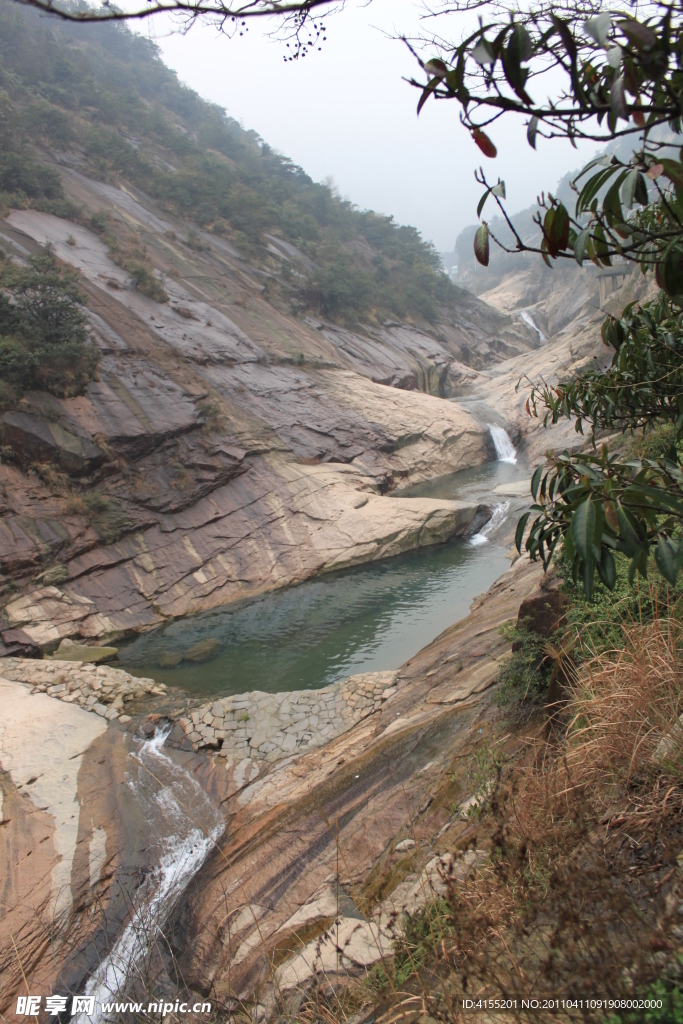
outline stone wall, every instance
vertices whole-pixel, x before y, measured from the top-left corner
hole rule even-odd
[[[133,677],[121,669],[108,666],[99,666],[68,661],[4,658],[0,663],[0,677],[24,683],[33,686],[33,692],[44,692],[67,703],[74,703],[110,721],[117,719],[125,724],[131,717],[125,714],[125,704],[146,694],[165,695],[165,686],[150,679]]]
[[[270,694],[258,691],[214,699],[177,720],[194,749],[219,747],[232,763],[249,760],[270,762],[324,745],[381,707],[396,694],[394,670],[350,676],[322,689]],[[131,719],[125,712],[126,704],[147,694],[165,696],[166,686],[151,679],[133,677],[122,669],[68,661],[4,658],[0,663],[0,677],[24,683],[34,690],[69,703],[75,703],[109,721],[117,720],[124,724]]]
[[[229,759],[240,760],[245,758],[272,761],[324,745],[382,706],[397,693],[394,683],[397,672],[385,671],[350,676],[322,689],[270,694],[258,691],[217,699],[207,703],[179,721],[195,750],[204,747],[220,747]]]

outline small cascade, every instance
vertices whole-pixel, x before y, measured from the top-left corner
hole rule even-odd
[[[488,543],[488,536],[501,525],[505,520],[510,507],[510,501],[505,502],[494,506],[491,517],[483,527],[481,531],[470,538],[469,542],[470,546],[475,547]]]
[[[516,451],[506,430],[499,426],[489,424],[488,428],[494,444],[498,460],[507,463],[516,464],[517,460],[517,456]]]
[[[540,342],[544,343],[546,339],[542,332],[535,322],[532,316],[527,310],[524,309],[519,311],[520,318],[530,327],[538,333]]]
[[[91,976],[83,994],[96,997],[93,1014],[80,1013],[75,1019],[76,1024],[97,1024],[109,1017],[101,1006],[117,997],[129,979],[141,968],[175,904],[225,830],[223,817],[191,774],[165,753],[162,748],[170,731],[170,727],[157,731],[149,741],[139,743],[137,751],[130,756],[134,767],[126,778],[149,828],[149,844],[157,847],[157,864],[145,882],[135,893],[131,918],[111,950]]]

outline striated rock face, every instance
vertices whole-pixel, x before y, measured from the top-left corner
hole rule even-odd
[[[92,916],[98,903],[107,906],[109,888],[116,868],[127,845],[121,817],[115,810],[118,786],[122,783],[114,735],[102,718],[38,692],[34,694],[23,684],[0,677],[0,764],[3,770],[0,790],[0,1005],[5,1013],[16,993],[23,991],[24,977],[30,978],[36,992],[62,991],[56,987],[60,968],[99,928],[99,917]]]
[[[20,597],[5,591],[0,621],[1,655],[50,647],[65,638],[90,639],[142,628],[336,568],[447,540],[472,526],[475,512],[446,502],[391,498],[393,488],[482,463],[489,456],[486,430],[462,407],[442,399],[463,377],[463,358],[482,366],[510,344],[520,353],[536,343],[534,332],[473,298],[463,298],[462,324],[442,325],[431,334],[399,323],[351,331],[309,319],[296,319],[266,301],[260,280],[231,249],[207,236],[207,249],[200,255],[179,243],[185,228],[151,210],[149,201],[63,170],[65,185],[85,208],[108,211],[144,239],[154,263],[166,271],[164,286],[171,300],[161,305],[135,290],[98,235],[82,226],[31,210],[13,211],[2,225],[3,236],[15,243],[17,259],[49,241],[61,259],[80,269],[94,336],[102,352],[98,378],[81,398],[63,400],[33,392],[2,418],[2,431],[18,461],[0,465],[0,573],[20,587]]]
[[[168,617],[182,615],[259,593],[274,586],[296,582],[316,573],[376,559],[478,530],[489,511],[458,502],[386,497],[360,491],[365,476],[353,467],[331,470],[324,466],[303,467],[290,463],[267,470],[267,466],[255,467],[233,487],[226,487],[146,531],[132,534],[113,545],[79,554],[66,564],[69,580],[58,586],[39,587],[7,602],[4,612],[9,629],[1,634],[6,643],[22,632],[33,645],[48,645],[66,637],[91,638],[159,623]]]
[[[259,999],[267,1005],[314,982],[317,971],[337,972],[337,935],[344,937],[339,970],[361,973],[388,951],[403,914],[444,891],[448,880],[462,878],[483,852],[468,850],[466,810],[473,786],[467,774],[468,758],[489,735],[494,714],[488,694],[508,650],[499,625],[515,617],[520,601],[535,591],[541,567],[521,560],[474,607],[469,617],[447,631],[395,673],[368,673],[317,692],[264,695],[272,704],[270,717],[260,709],[261,694],[212,702],[196,710],[226,723],[252,711],[263,742],[249,742],[247,757],[227,735],[222,750],[199,754],[174,750],[155,754],[150,773],[139,770],[142,741],[68,699],[53,675],[64,672],[80,691],[99,682],[114,699],[146,684],[108,667],[8,659],[3,663],[18,681],[0,678],[0,809],[0,1012],[6,1012],[24,984],[11,937],[33,991],[78,991],[117,941],[135,903],[145,896],[144,878],[158,879],[150,848],[158,833],[158,810],[171,807],[172,817],[163,822],[171,848],[189,792],[193,824],[198,814],[197,781],[228,823],[225,836],[211,831],[214,852],[188,889],[168,897],[179,900],[174,918],[164,930],[178,951],[185,984],[227,1007],[233,998]],[[306,715],[312,742],[274,752],[266,744],[298,733],[296,705]],[[149,776],[161,787],[159,798],[144,800]]]
[[[541,567],[519,560],[464,619],[399,669],[393,679],[392,694],[360,722],[320,748],[270,764],[251,760],[238,780],[223,753],[212,755],[211,785],[218,794],[223,770],[223,804],[231,814],[229,832],[218,856],[207,865],[182,914],[183,976],[192,987],[227,1003],[233,997],[277,1002],[283,991],[312,983],[316,970],[362,973],[387,952],[403,914],[442,891],[446,879],[463,877],[478,855],[466,853],[469,822],[463,810],[474,787],[467,777],[467,759],[489,733],[496,713],[491,706],[490,689],[509,650],[499,627],[516,616],[519,602],[536,587]]]

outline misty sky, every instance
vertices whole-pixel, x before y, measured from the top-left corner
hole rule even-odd
[[[485,159],[458,120],[458,102],[428,102],[418,119],[416,115],[417,92],[401,80],[415,72],[414,60],[403,44],[387,37],[400,30],[409,33],[418,26],[418,0],[349,0],[346,10],[328,20],[329,34],[322,51],[297,62],[283,62],[284,43],[267,38],[263,29],[253,24],[245,37],[229,40],[206,26],[196,26],[185,36],[168,34],[161,20],[140,29],[158,41],[167,64],[177,71],[181,80],[224,108],[246,128],[255,129],[272,147],[296,161],[316,180],[332,177],[341,194],[359,206],[394,215],[398,222],[413,224],[442,251],[449,251],[461,229],[476,220],[476,205],[482,190],[472,178],[475,168],[484,163],[487,176],[495,181],[499,175],[505,180],[511,212],[529,205],[542,189],[553,188],[566,170],[581,166],[595,150],[593,146],[574,151],[567,142],[538,140],[538,153],[528,146],[522,119],[493,127],[490,133],[500,155],[494,160]],[[449,36],[457,41],[465,25],[451,17]],[[441,34],[448,28],[441,18]]]

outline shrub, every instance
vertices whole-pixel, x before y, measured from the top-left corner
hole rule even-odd
[[[9,401],[12,392],[19,394],[28,390],[45,390],[59,397],[70,397],[83,393],[87,383],[95,378],[99,353],[89,338],[87,318],[82,308],[86,297],[78,290],[78,274],[60,267],[51,250],[47,249],[38,256],[29,258],[29,267],[19,267],[6,261],[0,265],[0,286],[10,293],[11,299],[0,294],[0,378],[3,382],[5,403]]]
[[[131,280],[137,290],[148,297],[159,303],[164,303],[168,301],[169,297],[161,283],[151,269],[141,262],[133,261],[128,263],[126,268],[130,274]]]
[[[533,705],[539,702],[547,692],[552,663],[547,653],[549,643],[546,638],[532,631],[507,624],[500,630],[513,645],[513,652],[511,657],[504,665],[499,676],[500,684],[497,695],[497,702],[502,705],[527,703]]]

